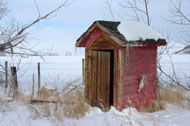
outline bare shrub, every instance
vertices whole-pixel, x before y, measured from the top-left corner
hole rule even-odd
[[[85,102],[85,100],[82,92],[78,90],[77,90],[73,92],[72,92],[66,96],[65,97],[63,103],[64,101],[64,115],[69,118],[78,118],[86,115],[84,114],[89,111],[89,107],[88,106]]]
[[[31,110],[33,119],[41,117],[45,117],[50,119],[51,121],[56,122],[62,122],[65,117],[70,118],[79,118],[85,116],[86,112],[88,112],[89,108],[89,107],[86,103],[84,98],[82,85],[80,80],[78,79],[65,83],[63,89],[60,89],[60,91],[58,91],[59,88],[52,89],[48,89],[44,87],[41,88],[38,92],[36,96],[37,97],[33,97],[36,102],[33,103],[36,104],[37,102],[37,105],[31,105],[29,108],[29,110]],[[50,81],[48,84],[52,84]],[[56,101],[52,103],[51,102],[51,101]]]
[[[43,117],[51,117],[52,114],[51,111],[52,108],[51,108],[50,104],[44,104],[40,106],[41,113]]]
[[[54,111],[53,115],[55,119],[53,120],[56,121],[54,120],[59,121],[63,121],[64,115],[64,106],[62,102],[61,102],[57,104],[56,103],[53,109],[53,113]]]
[[[43,87],[38,91],[37,96],[37,98],[43,100],[56,100],[61,98],[58,96],[60,96],[56,89],[48,89],[44,87]]]
[[[0,98],[0,112],[4,112],[6,108],[4,107],[7,106],[7,102]]]
[[[50,100],[57,101],[53,103],[41,102],[36,102],[37,104],[37,106],[33,105],[32,107],[29,107],[29,110],[31,110],[33,119],[41,117],[47,117],[54,122],[58,122],[56,121],[62,122],[65,117],[70,118],[79,118],[85,116],[86,112],[88,112],[89,108],[89,107],[86,103],[83,95],[83,91],[82,90],[78,84],[78,81],[72,81],[76,83],[68,83],[69,86],[67,86],[60,92],[59,92],[55,89],[47,89],[43,87],[37,94],[37,100],[44,101],[52,101]],[[66,88],[66,87],[67,87],[67,91]]]
[[[86,112],[88,112],[89,108],[89,107],[85,102],[85,100],[83,94],[80,90],[76,90],[70,93],[62,99],[61,99],[54,104],[55,103],[43,103],[36,105],[29,105],[28,109],[31,111],[31,117],[32,119],[36,119],[41,117],[45,117],[50,119],[51,121],[55,122],[59,121],[59,122],[63,121],[63,120],[65,117],[70,118],[77,118],[77,119],[81,117],[85,116]]]
[[[18,91],[16,96],[14,96],[14,100],[18,103],[21,104],[25,104],[26,105],[31,103],[31,96],[30,95],[26,95],[23,93],[19,92]]]
[[[181,90],[180,88],[176,87],[170,87],[170,90],[164,88],[158,87],[157,89],[156,98],[153,100],[151,102],[148,106],[146,110],[144,111],[149,112],[153,112],[157,111],[164,110],[166,109],[166,105],[169,104],[178,105],[176,106],[183,107],[184,101],[189,100],[185,98],[184,94]]]
[[[40,118],[41,114],[40,113],[37,109],[37,108],[32,105],[31,105],[29,106],[28,107],[28,108],[31,112],[30,118],[31,117],[32,119],[36,119]]]

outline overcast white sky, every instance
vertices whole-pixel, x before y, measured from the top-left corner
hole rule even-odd
[[[31,31],[31,38],[36,38],[29,40],[34,43],[39,41],[40,43],[37,48],[40,49],[47,49],[53,47],[53,52],[57,52],[61,55],[64,55],[66,51],[71,51],[74,55],[75,47],[75,42],[86,29],[96,20],[109,20],[111,19],[107,9],[103,1],[105,0],[75,0],[72,4],[68,6],[63,8],[49,19],[41,22],[32,28],[36,29]],[[30,22],[35,19],[38,15],[35,5],[34,0],[6,0],[7,5],[10,11],[8,15],[10,19],[14,19],[24,25]],[[149,11],[150,11],[151,21],[154,27],[155,27],[163,32],[168,31],[166,30],[172,31],[176,31],[176,27],[169,25],[162,19],[167,17],[168,15],[169,0],[150,0]],[[60,5],[64,0],[36,0],[40,10],[41,14],[42,15],[46,13]],[[121,10],[117,3],[123,0],[113,0],[113,10],[117,20],[126,20],[127,16],[128,15],[126,11]],[[187,5],[190,6],[190,1]]]

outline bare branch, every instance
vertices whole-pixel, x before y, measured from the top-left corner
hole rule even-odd
[[[148,8],[148,3],[150,3],[146,0],[144,0],[144,2],[146,10],[147,23],[148,26],[150,26],[150,21]]]
[[[158,66],[157,67],[160,71],[162,73],[173,82],[176,82],[174,83],[188,91],[190,90],[190,89],[187,88],[181,85],[179,81],[176,80],[165,72],[161,67],[160,63],[158,61]]]
[[[40,12],[39,8],[37,4],[36,0],[34,0],[35,5],[39,16],[38,17],[39,19],[41,15]]]
[[[0,28],[0,51],[2,51],[6,53],[11,53],[12,51],[12,54],[19,54],[23,55],[23,53],[17,52],[19,53],[13,52],[13,48],[17,47],[17,46],[26,41],[26,38],[29,33],[25,32],[29,29],[34,25],[39,22],[46,19],[59,10],[65,6],[69,5],[68,1],[70,0],[65,0],[65,2],[53,10],[46,14],[42,16],[41,16],[39,8],[35,0],[34,1],[34,2],[36,6],[38,12],[38,16],[34,21],[29,24],[25,26],[20,27],[14,23],[12,23],[6,27],[4,27]],[[35,55],[36,55],[36,53],[30,49],[27,50],[29,51]],[[0,8],[3,8],[1,7],[3,3],[2,4],[0,0]],[[26,48],[20,48],[19,46],[19,49],[23,49],[26,50]],[[29,53],[29,55],[33,55],[31,54]],[[11,51],[8,50],[10,49]]]
[[[171,6],[169,10],[169,11],[171,15],[169,20],[168,18],[168,22],[170,22],[174,24],[181,25],[183,26],[186,25],[190,26],[190,19],[189,14],[187,14],[183,11],[182,7],[183,9],[182,4],[182,0],[177,0],[174,4],[174,1],[170,0],[170,4]]]
[[[0,0],[0,20],[6,15],[7,11],[8,11],[4,2],[2,1],[4,0]]]
[[[107,7],[113,21],[115,20],[115,18],[112,8],[112,0],[104,0],[104,2]]]
[[[22,28],[15,36],[17,36],[23,33],[24,31],[32,26],[40,21],[45,19],[54,13],[59,10],[63,7],[67,5],[68,1],[69,0],[66,0],[64,3],[55,9],[53,10],[41,17],[39,17],[31,23],[28,25]]]
[[[169,19],[166,19],[168,22],[179,26],[181,27],[181,29],[179,33],[180,39],[180,43],[190,43],[189,35],[190,29],[190,13],[189,9],[184,9],[185,2],[181,0],[170,0],[170,7],[169,11],[170,15]]]
[[[139,0],[137,1],[135,0],[123,0],[123,3],[120,3],[120,5],[122,8],[126,8],[127,9],[133,13],[131,16],[132,18],[140,22],[144,21],[144,17],[143,19],[144,15],[146,18],[147,25],[150,26],[150,18],[148,8],[149,1],[147,0],[141,0],[143,1]],[[143,8],[139,7],[139,4],[142,4],[140,5],[145,7]],[[141,16],[142,18],[142,19],[140,18]]]

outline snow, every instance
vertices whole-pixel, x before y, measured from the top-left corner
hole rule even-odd
[[[57,125],[58,126],[66,125],[73,126],[95,126],[99,125],[104,126],[126,126],[130,125],[135,126],[151,126],[155,125],[180,126],[190,126],[190,104],[187,100],[186,107],[181,107],[173,105],[168,105],[166,110],[164,110],[152,113],[139,112],[134,108],[127,108],[120,112],[113,107],[107,112],[102,112],[99,108],[95,107],[90,107],[89,113],[88,111],[85,116],[78,119],[72,118],[65,118],[61,121],[56,120],[52,114],[50,117],[43,116],[43,112],[39,111],[42,115],[37,118],[32,118],[33,112],[30,108],[30,104],[21,103],[17,101],[11,102],[6,102],[10,99],[4,94],[4,90],[0,85],[0,126],[53,126]],[[22,59],[22,63],[20,64],[20,68],[18,72],[19,80],[19,91],[26,93],[26,92],[31,93],[31,84],[32,78],[31,76],[33,72],[36,73],[37,67],[37,62],[41,62],[42,85],[48,87],[48,88],[61,87],[63,86],[62,80],[67,81],[76,78],[82,78],[82,66],[81,62],[83,57],[67,56],[59,56],[53,57],[45,57],[45,61],[37,57],[26,58]],[[182,54],[174,55],[172,53],[171,57],[176,69],[176,72],[179,78],[184,80],[184,83],[190,81],[185,79],[184,78],[184,74],[190,77],[190,70],[189,66],[190,62],[190,55],[186,55]],[[168,73],[172,73],[172,66],[170,63],[170,58],[168,55],[164,55],[161,59],[161,64],[164,70]],[[5,57],[1,58],[1,62],[8,60],[9,65],[17,65],[19,60],[16,56],[13,64],[11,58]],[[39,105],[31,105],[39,110],[38,109]],[[56,83],[45,83],[51,81]],[[190,92],[185,92],[185,94],[190,94]],[[44,74],[47,79],[47,81],[43,76]],[[36,86],[37,88],[37,82],[35,82]]]
[[[41,64],[41,85],[49,89],[61,88],[63,85],[69,81],[72,81],[76,79],[81,79],[82,77],[82,60],[83,56],[48,56],[43,58],[46,60],[42,60],[41,58],[37,57],[23,58],[21,64],[17,65],[19,63],[19,59],[16,57],[14,57],[14,64],[11,59],[11,57],[1,57],[1,62],[4,63],[4,61],[8,61],[9,67],[13,65],[17,66],[19,66],[19,69],[17,69],[18,73],[17,72],[19,86],[19,90],[23,92],[30,93],[31,93],[32,81],[32,75],[34,72],[35,76],[35,92],[37,89],[37,63],[40,62]],[[182,54],[175,54],[177,55],[171,54],[169,58],[168,54],[164,54],[161,59],[160,62],[162,67],[165,71],[167,74],[172,75],[173,73],[172,63],[173,61],[173,63],[175,68],[178,79],[182,81],[185,85],[189,84],[189,79],[184,77],[186,76],[190,76],[190,66],[189,68],[190,60],[190,55]],[[163,79],[165,80],[169,79],[162,75]],[[171,60],[172,57],[172,61],[171,63]]]
[[[113,107],[107,112],[102,112],[99,108],[95,107],[91,107],[89,112],[85,116],[78,119],[70,118],[63,118],[63,121],[59,121],[51,120],[54,118],[53,115],[49,117],[39,117],[35,119],[31,117],[32,112],[29,108],[29,105],[17,105],[19,104],[12,102],[14,103],[9,103],[10,109],[9,111],[5,112],[0,112],[0,126],[49,126],[53,126],[57,125],[59,126],[63,125],[76,126],[108,126],[140,126],[150,126],[157,125],[178,126],[189,126],[190,124],[190,119],[189,121],[190,114],[190,110],[188,109],[181,108],[169,107],[168,110],[151,113],[147,113],[139,112],[134,108],[127,108],[120,112]]]
[[[34,72],[35,84],[35,88],[37,88],[37,74],[38,74],[37,69],[37,65],[38,61],[40,64],[41,84],[41,85],[49,89],[56,88],[54,87],[58,88],[64,84],[70,81],[72,81],[76,79],[81,79],[82,77],[82,60],[83,56],[44,56],[43,59],[39,57],[36,57],[22,58],[20,64],[20,58],[18,57],[2,57],[0,58],[0,62],[3,63],[8,60],[8,67],[15,66],[17,67],[17,73],[19,88],[20,91],[31,92],[32,82],[32,76]]]
[[[123,21],[119,24],[118,29],[119,32],[123,35],[124,35],[125,39],[128,41],[136,41],[140,40],[153,39],[157,41],[159,39],[164,39],[162,35],[156,31],[151,28],[152,27],[146,26],[146,25],[139,22],[128,20],[130,21]]]
[[[178,81],[182,82],[183,85],[187,87],[188,87],[188,84],[190,87],[190,78],[187,77],[190,77],[190,68],[189,66],[190,62],[189,58],[190,60],[190,55],[184,54],[176,54],[170,55],[164,54],[166,55],[163,55],[160,61],[160,63],[162,67],[162,68],[168,75],[173,76],[174,76],[173,73],[175,72],[176,76],[176,77],[178,80]],[[165,80],[166,81],[170,82],[170,81],[167,77],[162,74],[161,78]],[[175,70],[174,72],[173,70],[175,69]],[[174,69],[173,68],[174,66]],[[159,73],[159,70],[158,71]]]

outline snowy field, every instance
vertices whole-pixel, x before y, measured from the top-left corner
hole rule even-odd
[[[83,125],[90,126],[190,126],[190,103],[187,103],[187,107],[181,107],[173,105],[168,105],[166,110],[152,113],[147,113],[139,112],[133,108],[128,108],[120,112],[113,107],[107,112],[103,112],[99,109],[95,107],[90,107],[89,111],[85,116],[78,119],[64,118],[63,121],[56,121],[53,116],[49,117],[40,117],[34,120],[31,116],[32,112],[29,108],[30,105],[26,105],[21,103],[14,102],[6,103],[0,99],[0,126],[64,126],[85,126]],[[5,63],[3,62],[8,60],[9,66],[17,66],[18,70],[18,74],[19,90],[25,93],[31,93],[32,81],[32,74],[35,73],[35,79],[37,80],[37,61],[41,63],[41,82],[43,86],[50,87],[59,87],[63,85],[67,82],[76,79],[82,79],[82,56],[56,56],[54,57],[50,56],[48,57],[44,57],[45,60],[43,60],[38,57],[27,58],[23,58],[19,66],[18,65],[19,61],[18,57],[14,57],[14,63],[11,58],[1,57],[1,63]],[[179,54],[177,55],[172,55],[172,60],[176,70],[177,76],[185,84],[190,83],[184,76],[190,76],[190,55]],[[168,74],[172,74],[172,66],[170,63],[170,58],[166,55],[161,59],[161,64],[163,68]],[[4,92],[1,88],[0,93]],[[37,82],[36,80],[35,84],[37,87]],[[164,80],[166,78],[163,76]]]
[[[41,85],[46,87],[47,88],[58,88],[64,84],[70,81],[77,79],[81,79],[82,77],[82,56],[46,56],[42,58],[38,57],[23,58],[21,59],[18,57],[8,57],[10,58],[5,57],[1,57],[1,62],[4,63],[5,61],[9,61],[8,62],[9,69],[12,65],[17,67],[17,74],[18,78],[19,90],[22,92],[31,91],[33,77],[32,77],[34,72],[35,84],[35,88],[37,88],[38,72],[37,68],[38,70],[37,64],[39,61],[40,65]]]
[[[176,79],[180,82],[185,86],[188,87],[189,84],[190,86],[190,66],[189,68],[190,62],[190,55],[184,54],[178,54],[174,55],[169,55],[171,56],[165,55],[162,57],[160,62],[163,70],[169,75],[172,77],[174,77],[173,75],[175,72],[176,76]],[[171,81],[165,76],[160,76],[166,81],[166,83]],[[159,73],[159,70],[158,71]]]
[[[32,76],[34,72],[35,80],[35,88],[37,85],[37,63],[40,62],[41,82],[42,86],[46,86],[46,87],[50,86],[50,89],[52,86],[56,87],[61,86],[61,85],[73,80],[82,78],[82,60],[83,56],[47,56],[42,58],[44,58],[43,60],[39,57],[22,58],[20,62],[20,58],[16,57],[13,58],[1,57],[0,62],[3,63],[8,60],[8,63],[9,67],[14,66],[18,67],[17,68],[18,74],[17,72],[19,87],[20,91],[26,91],[31,89],[32,85]],[[182,54],[178,54],[176,55],[163,55],[160,61],[162,68],[167,74],[172,76],[174,72],[173,70],[173,66],[174,66],[176,74],[177,79],[181,82],[186,86],[189,84],[189,78],[185,78],[190,76],[190,66],[189,68],[190,60],[190,55]],[[167,77],[163,75],[161,76],[164,80],[169,81]],[[54,82],[53,86],[52,82]]]

